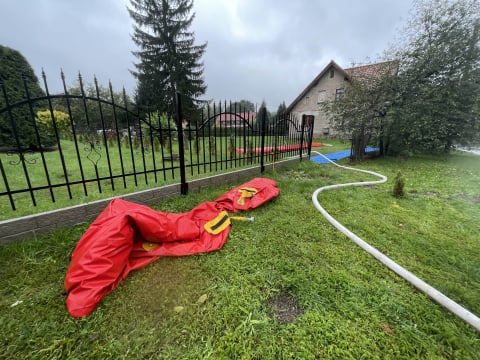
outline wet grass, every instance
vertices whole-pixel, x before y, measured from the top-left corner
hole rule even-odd
[[[281,191],[280,197],[249,213],[255,217],[255,223],[234,223],[227,244],[218,252],[178,258],[161,258],[144,269],[134,272],[112,293],[105,297],[95,311],[85,319],[71,319],[66,311],[63,281],[71,252],[87,225],[55,232],[38,240],[24,241],[0,247],[0,329],[0,358],[165,359],[376,359],[479,359],[480,350],[479,333],[406,283],[334,229],[313,207],[310,196],[316,188],[327,184],[373,179],[369,176],[303,161],[299,164],[281,168],[265,175],[276,180]],[[463,152],[441,157],[386,158],[365,161],[353,166],[380,172],[390,177],[388,183],[369,188],[347,188],[320,193],[319,200],[329,212],[358,235],[427,282],[478,315],[480,311],[480,209],[477,200],[480,196],[480,158]],[[156,204],[155,209],[183,213],[203,201],[212,200],[231,188],[227,185],[203,190]],[[393,179],[399,170],[405,177],[405,197],[397,199],[392,196]]]

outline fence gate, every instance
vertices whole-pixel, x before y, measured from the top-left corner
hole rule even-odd
[[[188,180],[243,168],[258,166],[262,172],[267,164],[295,156],[310,156],[313,130],[313,115],[295,119],[289,114],[280,114],[270,117],[264,107],[258,114],[225,102],[198,108],[197,114],[187,120],[183,117],[181,95],[177,93],[176,114],[167,114],[155,109],[139,106],[122,91],[114,92],[110,83],[107,87],[99,85],[96,79],[89,85],[85,85],[80,74],[77,87],[68,89],[62,72],[63,93],[49,93],[46,77],[42,72],[43,92],[41,96],[31,96],[31,84],[24,77],[21,95],[8,93],[5,83],[0,83],[0,208],[4,212],[17,209],[23,216],[40,204],[57,203],[57,208],[169,184],[180,183],[183,195],[188,193]]]

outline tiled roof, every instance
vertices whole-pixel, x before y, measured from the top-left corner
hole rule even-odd
[[[398,61],[388,61],[384,62],[371,64],[345,69],[345,71],[349,76],[350,80],[360,79],[358,80],[377,79],[381,78],[387,75],[396,75],[398,68]]]

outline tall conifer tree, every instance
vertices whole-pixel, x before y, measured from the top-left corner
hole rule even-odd
[[[136,70],[132,72],[138,81],[137,93],[140,104],[152,106],[159,110],[173,115],[175,111],[175,92],[181,92],[184,114],[188,120],[195,108],[197,98],[206,92],[206,86],[203,79],[203,65],[201,58],[206,48],[206,43],[201,45],[195,45],[194,33],[189,30],[195,15],[191,13],[193,6],[193,0],[130,0],[131,7],[129,13],[134,22],[134,31],[132,38],[139,50],[133,52],[139,61],[135,66]]]

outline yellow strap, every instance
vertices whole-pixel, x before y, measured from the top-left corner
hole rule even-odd
[[[143,241],[142,246],[145,251],[150,251],[159,246],[161,244],[157,243],[148,242],[144,242]]]
[[[245,198],[251,198],[257,193],[257,189],[253,188],[248,188],[248,187],[246,188],[242,188],[238,190],[240,193],[240,197],[237,202],[240,205],[244,205],[245,201]]]
[[[204,229],[209,233],[215,235],[219,234],[220,233],[227,228],[231,224],[230,219],[227,212],[225,211],[221,211],[217,217],[211,220],[204,225]]]

